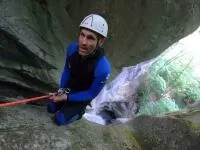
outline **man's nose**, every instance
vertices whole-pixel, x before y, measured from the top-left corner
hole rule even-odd
[[[84,37],[82,39],[82,44],[86,45],[87,41],[87,39],[88,38]]]

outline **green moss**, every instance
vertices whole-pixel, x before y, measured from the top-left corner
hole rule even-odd
[[[195,123],[191,121],[190,123],[190,127],[193,131],[197,131],[200,132],[200,125]]]
[[[152,149],[152,146],[149,144],[143,142],[145,141],[143,137],[137,134],[133,131],[129,130],[131,129],[127,129],[124,131],[126,135],[127,135],[129,140],[133,142],[135,146],[134,150],[150,149]]]

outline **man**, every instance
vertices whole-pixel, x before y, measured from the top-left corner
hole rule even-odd
[[[80,25],[80,32],[77,43],[71,43],[67,49],[67,53],[66,60],[63,73],[61,79],[60,88],[57,93],[50,93],[50,97],[48,103],[48,112],[55,113],[55,120],[58,125],[63,125],[71,123],[81,118],[85,111],[86,106],[97,96],[104,86],[111,72],[111,67],[109,62],[104,54],[102,46],[107,36],[108,28],[107,23],[104,18],[100,16],[95,14],[91,14],[83,19]]]

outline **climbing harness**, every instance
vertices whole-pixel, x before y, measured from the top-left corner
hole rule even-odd
[[[13,101],[12,102],[0,103],[0,107],[7,107],[8,106],[20,104],[30,102],[36,101],[50,97],[48,96],[50,95],[45,95],[43,96],[35,97],[21,100]]]

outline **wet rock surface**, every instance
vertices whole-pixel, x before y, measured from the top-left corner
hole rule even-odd
[[[0,149],[5,150],[3,149],[27,150],[25,149],[33,150],[37,149],[41,150],[48,149],[62,150],[67,149],[103,149],[108,150],[112,149],[143,150],[151,150],[149,149],[158,150],[199,150],[200,130],[199,118],[200,114],[199,107],[195,108],[195,109],[183,112],[171,113],[163,117],[141,116],[136,117],[127,124],[104,126],[93,123],[86,120],[82,119],[72,124],[65,126],[57,126],[52,122],[53,115],[46,112],[46,107],[42,106],[26,105],[18,105],[18,106],[3,108],[0,109]]]
[[[199,108],[194,109],[196,110],[189,110],[175,113],[171,113],[163,117],[141,116],[136,118],[131,122],[132,130],[138,142],[142,145],[143,149],[166,150],[198,150],[200,146],[200,121],[199,123],[200,113]]]
[[[127,133],[128,130],[127,127],[111,126],[107,127],[92,123],[87,121],[83,119],[67,126],[58,126],[53,123],[52,119],[54,115],[46,113],[46,107],[40,106],[40,107],[32,105],[20,105],[12,107],[6,108],[0,108],[0,150],[8,150],[12,149],[19,150],[49,150],[47,149],[60,150],[73,149],[80,150],[85,149],[90,150],[99,149],[99,150],[103,149],[107,150],[114,149],[139,149],[139,146],[136,141],[132,140],[135,138],[130,138]]]

